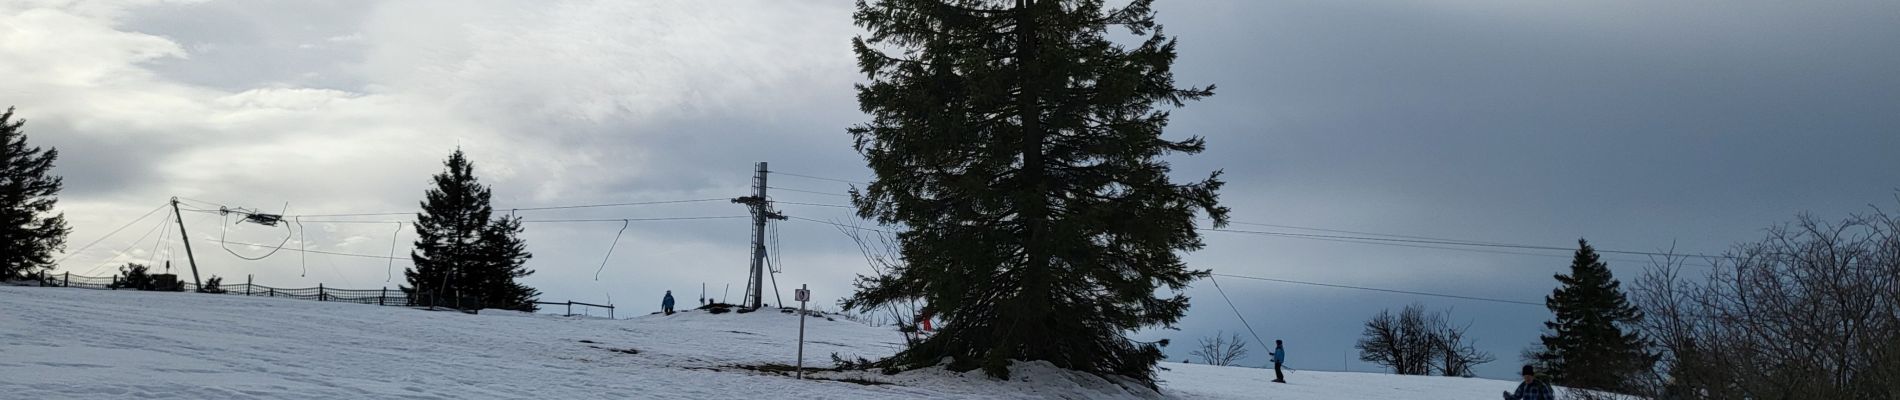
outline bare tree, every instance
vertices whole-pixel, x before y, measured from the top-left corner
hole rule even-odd
[[[1436,324],[1432,328],[1433,341],[1436,348],[1437,368],[1442,376],[1475,377],[1472,367],[1496,360],[1492,354],[1475,348],[1475,340],[1470,339],[1468,333],[1471,323],[1461,326],[1451,323],[1451,309],[1427,318]]]
[[[1685,257],[1666,257],[1658,261],[1633,287],[1634,301],[1648,316],[1641,330],[1658,344],[1662,357],[1652,389],[1658,397],[1693,398],[1900,398],[1900,219],[1877,209],[1872,214],[1852,216],[1832,225],[1803,214],[1792,224],[1771,228],[1763,240],[1739,245],[1721,256],[1707,258],[1714,268],[1699,279],[1683,268]]]
[[[1206,364],[1221,366],[1237,365],[1238,361],[1244,358],[1248,354],[1247,343],[1237,333],[1225,338],[1220,331],[1213,336],[1201,339],[1198,348],[1190,353],[1193,356],[1197,357]]]
[[[1496,360],[1491,354],[1477,349],[1468,334],[1469,324],[1461,326],[1452,324],[1449,310],[1442,312],[1427,312],[1422,304],[1415,303],[1407,306],[1396,316],[1384,310],[1367,322],[1361,338],[1355,346],[1360,350],[1360,360],[1392,368],[1395,373],[1406,375],[1427,375],[1435,372],[1447,376],[1473,376],[1472,367]]]
[[[1434,316],[1427,315],[1422,304],[1415,303],[1407,306],[1395,317],[1387,310],[1383,310],[1372,319],[1367,321],[1361,339],[1354,347],[1360,350],[1360,360],[1392,368],[1395,373],[1406,375],[1428,375],[1433,369],[1433,356],[1436,350],[1433,327],[1436,323],[1430,321]]]
[[[896,234],[886,231],[862,227],[857,221],[845,221],[834,226],[855,243],[875,275],[881,277],[904,263]],[[922,306],[918,300],[889,302],[874,312],[868,312],[867,319],[878,323],[887,322],[897,325],[905,337],[907,345],[915,345],[921,338],[922,332],[920,324],[928,316],[921,314]]]

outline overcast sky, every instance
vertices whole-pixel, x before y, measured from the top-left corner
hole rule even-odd
[[[728,198],[747,194],[753,161],[769,161],[776,171],[855,181],[871,179],[844,128],[866,120],[855,105],[850,1],[110,1],[0,0],[0,106],[16,105],[33,145],[58,147],[66,185],[59,206],[73,222],[72,251],[157,208],[172,196],[293,214],[412,212],[443,158],[459,145],[469,153],[500,209],[576,204]],[[1226,170],[1223,198],[1237,222],[1564,247],[1583,237],[1605,249],[1715,253],[1805,211],[1830,219],[1895,202],[1900,166],[1900,1],[1652,1],[1531,2],[1495,0],[1333,1],[1161,1],[1159,19],[1180,41],[1177,77],[1184,85],[1218,84],[1218,95],[1176,111],[1169,137],[1206,136],[1207,153],[1171,159],[1183,178]],[[595,280],[620,223],[530,223],[526,234],[543,299],[617,303],[627,314],[655,308],[664,289],[692,303],[704,282],[716,298],[729,283],[737,303],[747,265],[747,220],[633,221]],[[1188,256],[1192,266],[1226,274],[1539,302],[1569,263],[1566,252],[1516,250],[1520,255],[1208,232],[1208,249]],[[1478,343],[1501,360],[1478,368],[1481,375],[1508,378],[1550,314],[1540,307],[1224,278],[1221,285],[1263,340],[1286,339],[1294,368],[1371,370],[1348,355],[1365,317],[1417,301],[1471,323]],[[406,254],[414,234],[394,223],[305,223],[304,232],[221,222],[216,214],[185,213],[202,273],[278,287],[394,288],[407,261],[283,251],[256,262],[269,248],[218,245],[213,239],[275,244],[290,235],[289,248],[371,255]],[[782,290],[808,283],[825,306],[847,293],[852,275],[869,271],[850,242],[830,226],[793,219],[782,224]],[[105,276],[115,264],[184,259],[162,210],[66,260],[61,270]],[[1141,338],[1173,338],[1172,359],[1181,360],[1198,337],[1246,330],[1209,282],[1188,290],[1196,304],[1177,331],[1143,332]],[[735,203],[710,202],[519,213],[530,220],[745,215]],[[771,186],[842,195],[849,184],[775,174]],[[783,204],[790,216],[848,222],[845,208]],[[844,197],[777,190],[777,201],[845,205]],[[1646,262],[1640,257],[1609,256],[1619,278],[1634,280]],[[1336,234],[1291,228],[1235,225],[1236,230]],[[323,220],[401,221],[407,216],[369,216]]]

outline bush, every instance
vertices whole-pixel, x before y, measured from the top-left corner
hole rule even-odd
[[[129,263],[124,267],[120,267],[121,277],[109,287],[116,289],[131,289],[149,291],[183,291],[183,284],[177,280],[175,275],[169,274],[150,274],[148,266],[135,263]]]
[[[214,275],[206,281],[204,285],[199,290],[200,292],[218,294],[226,293],[227,291],[221,288],[221,282],[222,278]]]

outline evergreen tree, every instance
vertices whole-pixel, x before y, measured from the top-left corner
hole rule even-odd
[[[525,263],[533,255],[526,251],[526,243],[517,236],[523,231],[519,217],[505,216],[496,219],[484,228],[481,235],[482,267],[478,292],[486,308],[497,308],[533,312],[538,307],[534,304],[540,292],[515,280],[530,275],[535,271],[525,269]]]
[[[18,277],[54,267],[53,254],[64,249],[66,236],[70,231],[63,214],[53,212],[59,191],[63,188],[62,178],[50,174],[58,155],[57,149],[28,147],[22,127],[25,121],[13,120],[13,108],[9,107],[4,113],[0,113],[0,279]]]
[[[519,218],[511,217],[492,219],[491,190],[474,176],[473,165],[458,148],[445,162],[445,170],[433,177],[434,187],[427,191],[415,227],[418,237],[411,255],[414,267],[404,271],[409,285],[400,287],[406,294],[441,297],[479,297],[482,307],[533,311],[533,301],[538,292],[515,281],[532,273],[523,266],[530,255],[517,235],[522,231]]]
[[[1532,352],[1533,361],[1543,365],[1551,379],[1558,384],[1577,388],[1629,392],[1639,377],[1653,366],[1656,358],[1648,352],[1649,344],[1634,330],[1644,316],[1637,308],[1629,303],[1620,288],[1620,284],[1587,241],[1579,240],[1580,249],[1575,253],[1570,273],[1554,276],[1562,284],[1546,300],[1547,307],[1555,314],[1555,320],[1544,323],[1550,333],[1540,336],[1542,348]]]
[[[1176,106],[1211,95],[1213,88],[1176,88],[1171,71],[1176,42],[1161,33],[1149,0],[1136,0],[1120,9],[1109,9],[1099,0],[860,0],[854,20],[869,33],[852,41],[860,67],[871,81],[858,86],[860,106],[872,119],[849,130],[877,178],[853,197],[861,216],[908,227],[898,238],[906,264],[858,281],[858,290],[842,306],[866,310],[897,301],[924,300],[924,313],[947,321],[937,334],[879,364],[894,368],[931,367],[947,357],[953,370],[985,369],[992,377],[1007,378],[1009,360],[1042,360],[1063,368],[1132,378],[1153,386],[1153,368],[1167,342],[1139,343],[1126,336],[1137,329],[1172,326],[1190,305],[1179,290],[1208,272],[1188,269],[1177,253],[1203,248],[1194,218],[1204,210],[1218,226],[1225,226],[1227,209],[1218,205],[1219,173],[1186,185],[1171,182],[1162,154],[1202,152],[1202,138],[1168,140],[1160,137],[1170,115],[1156,105]],[[1130,48],[1106,37],[1116,27],[1140,38]]]

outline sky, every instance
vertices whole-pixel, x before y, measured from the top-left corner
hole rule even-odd
[[[469,154],[499,209],[694,199],[689,203],[515,212],[529,221],[742,216],[747,210],[723,200],[748,194],[754,162],[770,162],[772,196],[788,216],[869,226],[841,207],[848,184],[872,179],[844,128],[866,120],[856,102],[850,1],[166,1],[0,0],[0,105],[15,106],[32,144],[60,150],[57,172],[67,183],[58,205],[75,227],[60,271],[99,276],[126,262],[184,265],[182,245],[161,206],[177,195],[190,207],[230,206],[300,215],[413,212],[442,160],[458,146]],[[1168,137],[1204,136],[1210,148],[1202,155],[1169,157],[1182,180],[1224,170],[1223,200],[1243,230],[1359,236],[1317,229],[1569,248],[1584,237],[1600,249],[1715,254],[1805,212],[1828,220],[1898,204],[1900,131],[1900,3],[1888,1],[1605,1],[1556,3],[1484,0],[1282,1],[1162,0],[1157,18],[1180,43],[1175,77],[1184,85],[1217,84],[1217,95],[1175,110]],[[1352,346],[1366,317],[1417,302],[1469,324],[1479,346],[1499,359],[1477,368],[1481,376],[1509,378],[1551,314],[1544,307],[1223,277],[1185,290],[1195,304],[1175,330],[1144,330],[1137,339],[1173,339],[1170,359],[1185,359],[1195,340],[1221,332],[1286,340],[1290,367],[1320,370],[1378,370],[1354,359]],[[536,274],[523,279],[551,301],[613,302],[622,315],[656,310],[663,290],[695,302],[702,283],[712,297],[738,302],[748,267],[749,221],[730,218],[618,222],[530,222],[525,233]],[[1222,274],[1540,303],[1569,263],[1568,251],[1414,247],[1205,231],[1207,249],[1186,256],[1191,266]],[[279,287],[392,288],[402,283],[403,256],[414,238],[399,216],[309,217],[300,229],[229,223],[216,213],[185,212],[200,274]],[[835,308],[855,275],[871,272],[853,243],[834,226],[795,218],[779,224],[780,291],[809,284],[819,307]],[[1606,256],[1619,279],[1634,280],[1649,263],[1645,256]],[[1243,362],[1264,365],[1264,348]],[[223,245],[214,240],[286,246]]]

